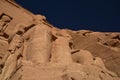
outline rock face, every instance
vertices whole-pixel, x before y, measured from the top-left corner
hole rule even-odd
[[[0,0],[0,80],[120,80],[120,33],[118,32],[114,33],[106,32],[96,32],[88,30],[81,30],[75,31],[64,29],[59,29],[55,27],[47,22],[45,17],[41,15],[36,15],[26,10],[17,4],[12,0]]]

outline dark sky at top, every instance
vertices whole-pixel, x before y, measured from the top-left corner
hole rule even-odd
[[[25,8],[36,14],[40,14],[45,15],[48,21],[49,22],[55,26],[61,28],[66,28],[75,30],[82,29],[87,29],[97,31],[104,31],[111,32],[109,31],[116,32],[120,32],[120,0],[15,0],[16,2]]]

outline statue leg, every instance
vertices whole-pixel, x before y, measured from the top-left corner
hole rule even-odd
[[[21,50],[23,49],[19,49],[15,51],[15,53],[10,55],[6,61],[4,66],[2,70],[2,72],[0,76],[0,80],[7,80],[13,75],[16,70],[17,66],[17,62],[18,58],[21,54]]]
[[[69,42],[66,38],[62,37],[58,37],[55,41],[54,43],[53,41],[52,53],[52,57],[51,62],[61,63],[64,64],[68,64],[72,62],[72,58],[69,45]]]
[[[29,42],[27,52],[27,56],[28,60],[32,61],[34,63],[45,63],[49,62],[49,59],[51,51],[51,37],[52,33],[51,35],[51,29],[47,26],[43,24],[35,26],[35,30],[32,37],[32,40]]]

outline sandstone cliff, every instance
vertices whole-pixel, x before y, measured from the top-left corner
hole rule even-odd
[[[66,29],[60,29],[55,27],[47,22],[45,17],[41,15],[36,15],[26,10],[17,4],[12,0],[1,0],[0,3],[0,80],[120,80],[120,47],[120,33],[118,32],[96,32],[88,30],[82,30],[74,31]]]

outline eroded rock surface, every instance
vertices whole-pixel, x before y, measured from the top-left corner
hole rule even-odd
[[[81,30],[75,31],[64,29],[60,29],[55,27],[49,23],[47,22],[45,17],[41,15],[36,15],[26,10],[17,4],[13,1],[7,0],[1,0],[0,3],[0,80],[120,80],[120,34],[119,32],[115,33],[105,32],[96,32],[88,30]],[[11,12],[11,7],[13,11],[14,9],[14,14],[12,10]]]

